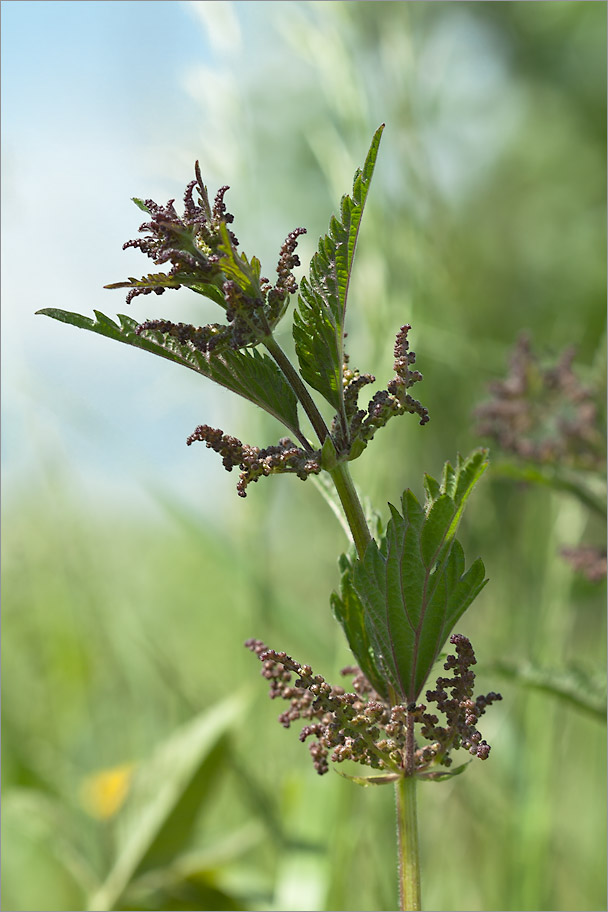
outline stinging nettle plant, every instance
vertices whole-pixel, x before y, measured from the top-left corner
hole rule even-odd
[[[430,420],[426,409],[409,391],[423,377],[413,366],[416,357],[409,347],[409,324],[399,327],[394,348],[394,377],[361,408],[360,393],[376,379],[351,367],[344,347],[346,304],[360,225],[384,126],[375,132],[364,166],[355,173],[352,195],[345,195],[302,280],[293,317],[293,334],[299,371],[279,345],[273,333],[298,288],[292,269],[301,264],[295,251],[302,227],[290,232],[280,251],[275,284],[261,274],[260,260],[242,253],[223,199],[228,187],[219,188],[212,205],[198,167],[184,194],[184,214],[179,216],[171,200],[163,207],[150,200],[133,200],[150,217],[140,228],[141,237],[123,245],[138,248],[159,266],[169,262],[172,269],[105,286],[128,289],[127,300],[184,286],[220,305],[226,321],[199,327],[162,318],[140,323],[120,313],[117,322],[95,310],[95,318],[50,308],[38,312],[142,349],[187,367],[246,398],[278,419],[291,434],[264,448],[249,445],[217,428],[200,425],[186,443],[200,441],[221,455],[226,470],[239,467],[238,494],[245,498],[249,484],[274,473],[293,473],[303,480],[326,472],[334,486],[353,541],[349,552],[340,556],[341,590],[331,595],[331,605],[357,663],[341,672],[352,677],[352,691],[330,684],[311,669],[254,638],[245,643],[262,661],[262,674],[270,683],[270,697],[284,699],[290,704],[278,719],[285,727],[304,719],[300,740],[309,740],[314,767],[320,775],[348,759],[372,770],[371,776],[344,775],[361,785],[392,783],[396,786],[400,901],[402,909],[421,909],[416,804],[417,780],[442,780],[463,771],[467,763],[453,768],[452,754],[461,748],[484,760],[491,750],[477,728],[479,719],[500,694],[474,695],[474,652],[468,638],[450,631],[487,582],[481,558],[466,567],[464,550],[455,536],[467,499],[489,463],[484,448],[445,466],[441,480],[424,476],[424,504],[407,488],[398,508],[389,504],[390,516],[385,528],[376,519],[373,536],[347,465],[362,454],[378,430],[395,416],[411,412],[423,426]],[[336,413],[328,427],[310,391],[320,394]],[[440,657],[444,671],[426,691],[428,677]],[[300,423],[301,411],[307,416],[315,441]],[[448,638],[454,652],[441,655]]]

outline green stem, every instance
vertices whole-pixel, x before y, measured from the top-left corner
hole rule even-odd
[[[372,540],[361,504],[347,465],[339,462],[336,467],[329,472],[334,483],[348,522],[359,557],[362,558],[368,545]],[[329,431],[322,416],[300,377],[289,359],[273,337],[269,334],[264,341],[265,346],[283,373],[304,409],[322,445],[329,434]]]
[[[329,472],[334,483],[348,522],[359,558],[363,559],[367,547],[372,539],[366,519],[348,467],[346,463],[339,463]]]
[[[395,783],[396,793],[398,844],[398,860],[400,907],[401,912],[418,912],[421,908],[420,873],[416,799],[416,789],[417,783],[415,777],[406,775]]]
[[[289,383],[305,411],[321,444],[323,443],[329,432],[323,418],[300,377],[287,356],[273,337],[269,335],[264,340],[264,345],[279,367]]]

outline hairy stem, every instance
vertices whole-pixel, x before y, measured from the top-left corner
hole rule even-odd
[[[359,498],[346,463],[339,463],[329,472],[334,483],[352,533],[358,556],[362,559],[368,545],[372,539]]]
[[[335,486],[350,528],[359,558],[362,558],[370,541],[371,537],[361,504],[346,463],[339,463],[335,468],[329,471]],[[287,356],[273,337],[269,335],[264,341],[265,346],[283,373],[307,415],[321,444],[322,444],[330,433],[324,420],[302,380]]]
[[[408,711],[406,722],[406,734],[405,757],[405,767],[407,776],[413,776],[415,763],[415,754],[414,719],[411,713]]]
[[[416,798],[416,790],[417,782],[415,777],[406,775],[398,780],[395,785],[396,795],[398,842],[398,863],[400,907],[401,912],[416,912],[421,909],[420,874]]]
[[[269,335],[264,340],[264,345],[279,367],[286,378],[308,417],[319,440],[322,444],[328,435],[329,431],[322,416],[300,377],[287,356],[273,337]]]

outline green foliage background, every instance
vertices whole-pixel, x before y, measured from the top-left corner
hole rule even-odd
[[[241,645],[251,635],[293,655],[333,681],[350,657],[328,606],[344,534],[311,484],[284,476],[262,481],[242,503],[235,495],[220,518],[204,514],[204,483],[186,507],[156,491],[155,519],[83,502],[66,466],[47,463],[33,485],[8,499],[4,510],[3,767],[5,848],[3,909],[84,909],[112,869],[127,829],[145,828],[145,814],[125,808],[107,821],[94,820],[81,804],[84,777],[129,761],[142,767],[179,726],[233,694],[243,701],[241,712],[225,716],[229,735],[194,747],[190,798],[201,806],[185,846],[175,837],[181,791],[166,814],[162,850],[143,832],[137,896],[90,908],[211,909],[392,909],[396,904],[393,792],[389,789],[359,789],[335,775],[315,777],[306,748],[275,722],[280,708],[268,702],[258,663]],[[556,353],[574,342],[581,377],[592,378],[605,350],[605,3],[456,3],[248,3],[252,41],[273,29],[285,79],[262,67],[240,83],[238,98],[223,114],[240,138],[240,173],[225,174],[242,245],[269,269],[274,251],[265,235],[283,237],[296,223],[308,226],[303,262],[312,252],[380,121],[388,123],[364,219],[349,306],[349,349],[354,366],[388,378],[394,333],[407,320],[424,381],[416,391],[432,415],[424,429],[407,416],[389,425],[352,469],[360,489],[378,507],[397,501],[407,485],[420,495],[423,472],[438,474],[444,461],[479,444],[470,415],[491,379],[505,374],[509,350],[524,328],[541,350]],[[452,782],[420,786],[423,894],[428,909],[586,910],[605,907],[605,730],[597,718],[557,698],[491,674],[491,663],[513,659],[555,669],[575,662],[592,671],[604,664],[604,587],[581,580],[559,556],[559,547],[602,536],[601,524],[574,499],[546,488],[518,486],[492,476],[491,468],[469,507],[460,536],[471,559],[481,554],[491,581],[457,629],[472,638],[479,659],[479,689],[500,689],[505,699],[484,718],[483,732],[494,748],[489,763],[476,763]],[[261,446],[275,440],[277,426],[269,416],[242,407],[224,430]],[[223,471],[211,452],[184,449],[183,459],[204,461],[209,486]],[[170,763],[156,772],[159,790],[173,775]],[[77,348],[90,340],[63,326]],[[144,354],[131,352],[134,375]],[[158,361],[156,371],[177,369]]]

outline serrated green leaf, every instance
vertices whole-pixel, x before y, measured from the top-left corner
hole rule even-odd
[[[361,670],[375,690],[385,698],[389,697],[386,683],[374,662],[370,641],[366,628],[364,616],[364,607],[354,588],[352,579],[353,569],[351,561],[347,555],[342,554],[339,562],[342,573],[341,582],[341,594],[331,593],[330,602],[334,615],[343,628],[351,650],[356,659]]]
[[[338,413],[343,414],[343,400],[344,324],[348,292],[355,250],[363,211],[373,173],[384,124],[374,134],[363,169],[356,172],[353,186],[352,197],[344,196],[341,201],[340,220],[332,215],[328,234],[320,239],[318,250],[311,260],[308,279],[302,279],[294,320],[293,333],[302,376],[311,386],[322,394]]]
[[[433,502],[440,494],[440,484],[431,476],[425,473],[424,480],[424,486],[427,502]]]
[[[441,485],[434,479],[427,475],[424,484],[426,496],[425,510],[429,515],[437,509],[437,517],[444,509],[447,516],[448,508],[445,498],[449,498],[453,505],[451,521],[445,531],[445,536],[442,546],[435,537],[434,542],[439,546],[438,561],[443,559],[455,535],[467,500],[475,485],[489,466],[488,449],[481,448],[473,451],[465,460],[458,454],[456,469],[448,461],[444,466]],[[442,502],[444,506],[436,509],[436,504]]]
[[[188,843],[201,807],[213,788],[217,777],[225,766],[225,735],[243,711],[243,700],[230,698],[192,720],[176,732],[161,746],[147,763],[140,765],[127,802],[119,817],[122,827],[118,834],[117,859],[105,882],[91,899],[90,909],[109,910],[115,908],[120,898],[136,876],[157,866],[162,866],[177,856]]]
[[[432,505],[425,520],[420,539],[421,556],[426,567],[432,567],[438,560],[455,511],[455,504],[451,497],[446,494],[439,497]]]
[[[234,350],[228,349],[216,354],[200,352],[189,345],[160,332],[148,331],[140,335],[136,334],[137,321],[126,315],[118,314],[120,325],[98,311],[94,311],[97,319],[74,313],[48,307],[37,312],[62,322],[82,328],[150,352],[177,363],[210,379],[254,403],[275,417],[297,435],[299,431],[296,397],[276,364],[267,356],[254,349]]]
[[[152,273],[139,279],[131,277],[126,281],[122,281],[105,285],[104,288],[111,290],[123,288],[140,288],[144,289],[165,288],[178,289],[182,283],[177,277],[164,273]]]
[[[223,308],[226,309],[226,302],[222,292],[216,285],[210,283],[202,282],[199,274],[182,271],[177,275],[163,273],[149,274],[139,279],[131,277],[126,281],[107,284],[103,288],[111,290],[127,288],[154,289],[158,288],[177,289],[182,286],[187,287],[204,297],[209,298]]]
[[[374,541],[369,545],[363,558],[354,563],[353,587],[364,608],[364,621],[375,663],[389,686],[401,700],[409,702],[416,700],[453,626],[486,584],[484,565],[479,558],[466,570],[463,550],[454,533],[465,502],[488,461],[475,453],[465,461],[459,460],[456,469],[446,463],[440,493],[432,483],[425,488],[433,497],[424,509],[410,490],[406,490],[402,498],[402,514],[391,505],[391,518],[379,547]]]

